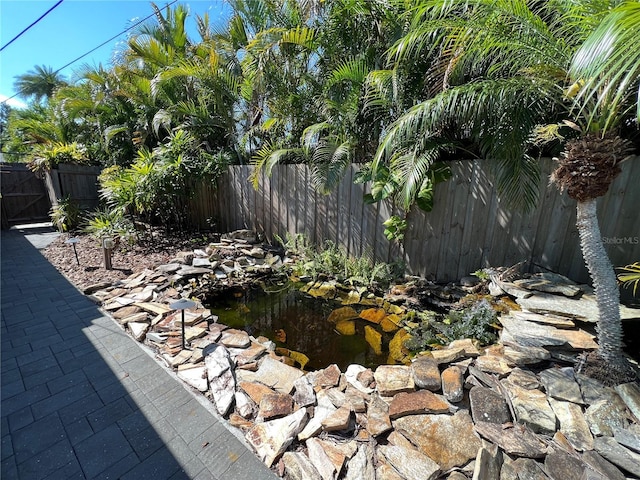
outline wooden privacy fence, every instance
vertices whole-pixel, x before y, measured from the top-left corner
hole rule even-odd
[[[215,185],[204,183],[191,203],[191,220],[201,227],[213,226],[218,232],[250,227],[263,233],[267,240],[300,232],[317,245],[329,239],[356,256],[367,256],[376,261],[404,261],[408,273],[443,281],[452,281],[486,266],[509,266],[525,260],[531,268],[535,266],[564,274],[578,281],[588,282],[589,278],[581,254],[575,222],[575,202],[547,182],[552,166],[549,159],[541,161],[545,175],[541,178],[539,202],[533,211],[525,214],[514,209],[498,199],[485,161],[459,161],[452,164],[453,176],[449,181],[436,186],[433,212],[427,213],[414,209],[408,215],[409,224],[402,247],[384,238],[382,222],[399,210],[390,202],[368,205],[363,202],[364,186],[352,182],[358,166],[351,166],[338,188],[328,196],[316,193],[311,185],[308,167],[301,165],[281,165],[274,167],[271,178],[263,177],[257,191],[247,182],[252,166],[233,166]],[[623,163],[622,172],[611,187],[608,194],[600,199],[598,210],[602,235],[613,265],[624,265],[640,260],[640,216],[637,211],[640,200],[640,162],[636,160]]]
[[[67,197],[74,201],[82,210],[91,210],[96,208],[99,203],[97,178],[103,168],[95,166],[84,166],[68,164],[60,164],[55,168],[45,172],[45,182],[50,200],[52,205],[57,205],[59,200]]]
[[[0,163],[0,176],[2,224],[2,229],[22,223],[31,223],[49,220],[49,210],[51,206],[47,197],[47,193],[42,179],[29,169],[25,164],[5,163]]]

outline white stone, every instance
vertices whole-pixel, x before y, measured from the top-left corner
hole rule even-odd
[[[189,368],[178,368],[177,376],[194,388],[202,392],[207,391],[208,387],[208,381],[207,374],[205,366],[197,366]]]
[[[440,471],[440,466],[430,458],[419,451],[414,449],[409,450],[399,446],[392,445],[386,446],[382,445],[378,447],[378,452],[399,472],[401,476],[407,480],[433,480],[437,478]]]
[[[245,437],[265,464],[270,468],[273,463],[287,448],[301,431],[306,423],[307,417],[305,409],[300,409],[292,414],[282,418],[254,425],[247,433]]]

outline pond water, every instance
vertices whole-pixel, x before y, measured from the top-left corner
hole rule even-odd
[[[368,322],[356,319],[356,335],[341,335],[335,329],[335,324],[327,320],[331,312],[342,305],[337,302],[318,299],[299,291],[299,286],[289,283],[285,285],[267,287],[269,294],[259,287],[246,290],[230,290],[218,296],[209,298],[206,305],[219,319],[219,323],[235,328],[241,329],[256,337],[262,335],[275,342],[276,346],[305,354],[310,359],[304,370],[310,371],[324,368],[331,364],[337,364],[343,372],[352,363],[373,367],[387,363],[388,353],[384,352],[377,356],[364,338],[364,327]],[[388,344],[388,337],[383,344]]]

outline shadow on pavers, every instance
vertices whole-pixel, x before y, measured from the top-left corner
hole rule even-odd
[[[160,366],[111,319],[105,316],[54,268],[20,232],[3,230],[1,246],[1,314],[1,404],[2,460],[0,473],[3,479],[70,479],[74,478],[169,479],[207,478],[219,479],[244,478],[276,478],[257,458],[219,422],[173,377]]]

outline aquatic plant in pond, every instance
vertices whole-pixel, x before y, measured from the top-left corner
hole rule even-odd
[[[446,345],[455,340],[469,338],[476,340],[483,345],[488,345],[497,341],[497,313],[486,299],[481,299],[469,307],[459,311],[452,310],[440,320],[436,315],[417,314],[417,322],[409,322],[406,328],[412,337],[405,342],[405,347],[412,351],[418,351]]]

